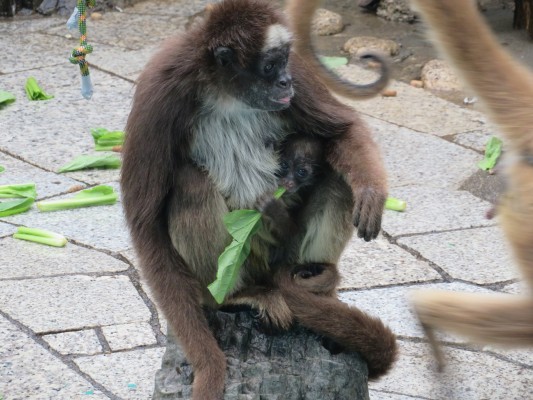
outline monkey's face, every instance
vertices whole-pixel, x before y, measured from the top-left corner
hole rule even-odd
[[[315,175],[315,170],[311,162],[301,159],[292,160],[290,159],[281,159],[279,171],[276,174],[278,178],[278,182],[281,187],[284,187],[289,194],[294,193],[300,189],[309,186],[313,183]]]
[[[214,55],[217,63],[218,73],[217,85],[220,85],[223,92],[241,101],[254,109],[269,111],[278,111],[288,108],[294,93],[291,76],[287,68],[290,49],[290,44],[272,48],[258,54],[248,66],[243,67],[239,62],[234,50],[227,47],[220,47],[215,50]]]

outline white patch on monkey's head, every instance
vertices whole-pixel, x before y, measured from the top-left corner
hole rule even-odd
[[[262,51],[265,52],[271,49],[285,45],[292,41],[292,34],[287,28],[282,25],[278,24],[274,24],[268,28],[264,46],[263,45]]]

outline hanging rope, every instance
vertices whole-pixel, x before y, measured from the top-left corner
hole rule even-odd
[[[93,93],[93,89],[89,71],[89,67],[85,58],[87,54],[91,53],[93,49],[91,45],[87,44],[86,26],[87,8],[91,8],[95,6],[97,0],[78,0],[77,6],[67,23],[67,27],[70,29],[78,28],[80,35],[80,46],[74,49],[69,59],[71,63],[80,65],[82,87],[81,91],[82,95],[85,99],[90,99]]]

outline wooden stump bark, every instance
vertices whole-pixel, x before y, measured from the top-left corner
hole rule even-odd
[[[208,319],[220,345],[227,357],[227,376],[224,400],[369,400],[366,363],[356,353],[332,355],[323,345],[319,336],[301,327],[297,327],[290,331],[276,335],[266,335],[259,330],[257,320],[253,318],[249,312],[228,313],[220,312],[208,312]],[[169,333],[166,353],[163,355],[162,367],[156,374],[153,400],[164,400],[191,399],[192,371],[173,335]]]

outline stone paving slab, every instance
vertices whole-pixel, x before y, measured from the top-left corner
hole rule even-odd
[[[16,227],[12,225],[1,222],[0,223],[0,237],[11,235],[16,231]]]
[[[419,132],[423,132],[438,136],[445,136],[475,130],[484,129],[487,122],[483,114],[473,110],[461,107],[439,98],[429,92],[398,81],[392,81],[388,88],[397,91],[397,97],[385,97],[379,96],[365,101],[343,100],[360,112]],[[374,74],[356,65],[349,65],[335,69],[340,75],[355,82],[368,82],[372,81]]]
[[[48,212],[40,212],[34,207],[25,213],[4,217],[3,220],[19,225],[42,228],[63,234],[68,239],[97,249],[110,251],[116,253],[132,247],[122,208],[121,201],[113,205],[109,205]],[[118,183],[108,183],[106,183],[114,188],[120,198],[120,192]],[[56,197],[59,199],[73,196],[69,195]]]
[[[475,131],[462,133],[455,135],[452,140],[455,143],[465,147],[470,148],[483,154],[485,150],[486,144],[492,136],[499,136],[499,132],[493,128],[488,124],[487,128],[479,131]]]
[[[94,142],[89,130],[93,128],[103,127],[112,130],[123,130],[129,112],[132,83],[97,70],[91,71],[95,93],[90,101],[83,99],[80,92],[80,78],[78,69],[68,62],[53,68],[42,68],[32,73],[46,92],[56,97],[46,101],[28,101],[24,93],[24,86],[28,73],[0,75],[0,87],[15,94],[17,101],[3,108],[0,114],[0,126],[6,126],[10,129],[4,134],[0,143],[0,149],[49,171],[55,171],[79,155],[94,153]],[[84,178],[89,183],[95,183],[91,173],[81,172],[67,176],[76,179]],[[106,178],[118,179],[118,171],[98,171],[110,173]]]
[[[460,147],[454,144],[427,134],[418,132],[373,118],[367,117],[363,119],[368,123],[375,138],[381,149],[388,175],[388,179],[391,193],[396,187],[414,185],[447,189],[457,189],[465,179],[478,170],[477,163],[482,157],[474,151]]]
[[[112,276],[94,277],[82,275],[29,279],[20,281],[0,281],[0,303],[3,311],[13,318],[39,333],[47,333],[81,329],[91,327],[145,321],[149,321],[151,314],[129,279],[125,276]]]
[[[129,265],[108,255],[69,243],[63,249],[11,238],[0,239],[0,253],[2,257],[0,261],[0,279],[5,279],[52,276],[64,274],[90,274],[109,272],[118,272],[127,270]]]
[[[486,284],[507,281],[518,278],[519,274],[512,259],[509,248],[499,227],[485,228],[457,231],[401,238],[398,243],[405,245],[414,250],[423,257],[432,261],[444,270],[453,278],[480,284]]]
[[[94,329],[88,329],[84,330],[69,332],[64,332],[56,334],[51,334],[42,336],[43,339],[54,349],[60,353],[66,355],[78,354],[91,355],[104,352],[101,344]]]
[[[41,346],[37,344],[17,327],[0,315],[0,393],[6,400],[39,399],[72,399],[80,400],[88,396],[83,396],[86,390],[92,386],[89,381],[85,380]],[[96,391],[90,399],[106,399],[110,398]]]
[[[43,18],[26,17],[8,18],[2,18],[0,25],[0,33],[3,37],[7,37],[8,34],[23,35],[38,32],[61,25],[66,25],[66,20],[58,16],[54,15]]]
[[[398,363],[391,373],[378,382],[373,382],[369,385],[371,389],[389,391],[426,399],[440,399],[475,400],[485,399],[498,400],[522,400],[531,398],[531,383],[533,379],[533,370],[525,369],[487,354],[465,350],[446,348],[445,353],[448,365],[444,373],[440,374],[436,372],[434,361],[430,355],[430,350],[426,344],[412,343],[400,340],[400,357]]]
[[[154,388],[154,379],[155,371],[159,369],[161,365],[161,361],[165,348],[153,348],[155,349],[138,350],[123,352],[100,355],[89,357],[79,357],[74,360],[81,370],[88,374],[95,380],[103,385],[116,395],[123,399],[151,399]]]
[[[139,2],[132,6],[124,9],[124,13],[129,14],[154,15],[173,15],[186,17],[197,13],[203,10],[207,4],[212,3],[210,0],[190,0],[186,2],[178,2],[170,0],[155,0],[157,1]]]
[[[407,206],[405,212],[396,212],[388,211],[384,214],[382,226],[383,231],[392,236],[407,235],[477,227],[490,226],[495,225],[494,221],[486,219],[485,212],[491,207],[490,203],[482,200],[465,191],[453,191],[423,186],[411,186],[391,189],[390,195],[401,199],[407,202]]]
[[[389,288],[378,288],[354,291],[347,291],[339,293],[339,298],[349,304],[357,307],[367,312],[372,315],[380,317],[397,335],[418,338],[424,338],[423,331],[419,326],[409,300],[410,293],[418,290],[433,289],[468,292],[483,293],[494,293],[493,291],[476,286],[467,284],[454,282],[455,283],[433,283],[413,285],[394,286]],[[442,338],[448,340],[458,342],[465,342],[459,338],[449,335],[442,336]]]
[[[411,282],[420,282],[441,279],[440,275],[425,262],[420,261],[399,247],[390,243],[381,237],[371,242],[365,242],[355,234],[344,251],[339,263],[339,270],[342,277],[339,289],[358,288],[406,283]]]
[[[154,345],[158,343],[151,326],[146,322],[141,322],[139,323],[134,323],[118,325],[106,326],[102,328],[103,333],[112,351],[130,349],[141,346]]]
[[[403,395],[388,393],[381,391],[374,390],[370,390],[369,392],[370,396],[370,400],[407,400],[420,399],[420,397],[416,397]]]

